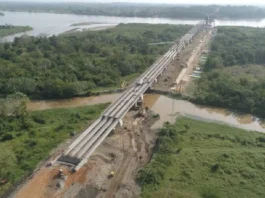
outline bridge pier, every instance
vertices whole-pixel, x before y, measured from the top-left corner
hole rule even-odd
[[[123,120],[121,118],[119,121],[119,125],[122,126],[123,126]]]
[[[144,100],[144,98],[143,94],[142,94],[139,99],[138,99],[134,105],[134,108],[138,108],[138,104],[142,104]]]

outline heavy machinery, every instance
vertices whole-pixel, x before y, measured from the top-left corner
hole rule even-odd
[[[114,177],[115,175],[115,171],[111,171],[109,175],[108,176],[109,179]]]

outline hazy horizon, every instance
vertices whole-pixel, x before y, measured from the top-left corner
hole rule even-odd
[[[183,0],[97,0],[99,1],[93,0],[33,0],[7,0],[0,0],[0,2],[30,2],[34,3],[39,2],[45,3],[45,2],[49,3],[56,2],[64,2],[73,3],[77,2],[92,3],[116,3],[120,2],[129,3],[138,3],[163,4],[197,4],[210,5],[214,4],[223,5],[264,5],[265,3],[265,2],[261,2],[260,0],[217,0],[214,1],[210,0],[199,0],[201,1],[195,0],[186,0],[184,3]]]

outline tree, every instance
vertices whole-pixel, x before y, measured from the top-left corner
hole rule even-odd
[[[27,102],[29,101],[28,97],[24,94],[20,92],[15,92],[14,94],[10,95],[9,94],[5,100],[5,107],[8,115],[16,116],[20,116],[24,117],[27,116]]]

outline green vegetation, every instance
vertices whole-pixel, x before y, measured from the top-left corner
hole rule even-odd
[[[34,170],[39,162],[49,156],[51,150],[66,139],[71,137],[72,135],[85,129],[89,124],[94,119],[106,108],[107,104],[74,108],[46,110],[44,111],[26,112],[26,107],[25,106],[27,99],[22,93],[16,93],[16,94],[9,96],[1,103],[0,132],[0,181],[6,180],[6,184],[0,184],[0,196],[9,188],[11,187],[24,176]],[[2,112],[8,112],[5,114]]]
[[[239,64],[239,65],[252,64],[265,64],[265,55],[264,57],[265,49],[265,28],[237,27],[218,27],[218,32],[212,43],[211,48],[211,54],[206,64],[206,69],[211,69],[226,66],[231,66]]]
[[[94,32],[86,32],[76,33],[59,36],[53,36],[49,38],[37,37],[27,37],[15,38],[13,43],[0,44],[0,95],[7,95],[18,91],[28,95],[29,97],[42,98],[65,98],[90,92],[95,89],[102,87],[106,88],[111,87],[119,87],[123,81],[134,74],[139,74],[149,67],[158,57],[168,50],[169,45],[161,46],[150,46],[149,43],[164,41],[172,41],[184,35],[191,27],[187,25],[159,25],[137,24],[121,24],[114,28],[102,31]]]
[[[150,198],[171,197],[185,198],[189,197],[216,198],[254,198],[265,197],[264,183],[265,171],[264,153],[265,141],[265,135],[261,133],[251,132],[247,132],[243,130],[213,123],[203,122],[185,118],[179,118],[174,125],[166,124],[159,132],[158,144],[152,159],[146,167],[139,171],[138,181],[142,186],[143,190],[142,195],[143,198]]]
[[[100,15],[115,16],[138,17],[157,17],[168,18],[191,19],[204,19],[207,14],[211,15],[216,18],[245,19],[260,19],[265,17],[265,10],[262,8],[251,6],[222,6],[218,5],[202,6],[182,6],[178,5],[154,4],[141,4],[119,3],[110,3],[112,4],[104,3],[105,4],[99,3],[35,3],[3,2],[0,6],[0,10],[18,11],[39,12],[67,13],[82,15]]]
[[[20,26],[4,25],[0,25],[0,37],[2,37],[14,34],[28,31],[32,30],[32,28],[28,26]]]
[[[231,27],[218,27],[218,33],[211,45],[211,53],[205,65],[205,70],[206,72],[198,82],[196,90],[194,94],[194,101],[198,103],[231,108],[239,110],[243,112],[253,113],[263,117],[265,116],[265,90],[264,92],[265,82],[264,78],[265,70],[264,66],[265,62],[265,36],[263,28]]]

